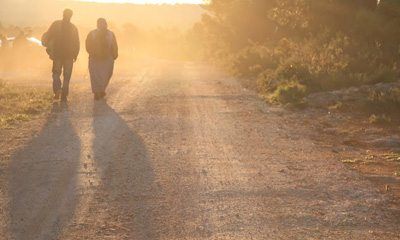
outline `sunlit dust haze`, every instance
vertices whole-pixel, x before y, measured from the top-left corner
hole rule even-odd
[[[78,0],[76,1],[87,2],[107,3],[122,3],[141,4],[202,4],[205,2],[202,0]]]
[[[200,5],[192,3],[200,3],[200,0],[114,0],[87,0],[83,1],[69,0],[34,0],[0,0],[0,23],[22,26],[40,26],[48,24],[56,19],[61,18],[63,8],[70,8],[74,10],[73,22],[80,26],[91,27],[98,17],[103,17],[108,19],[110,23],[117,25],[121,25],[129,23],[146,28],[151,27],[169,27],[188,28],[198,21],[204,11]]]
[[[48,79],[51,72],[51,63],[40,41],[42,35],[55,20],[61,20],[64,8],[70,8],[74,12],[72,23],[78,27],[81,41],[81,51],[74,69],[74,76],[84,78],[87,74],[87,54],[84,47],[84,42],[88,33],[95,28],[97,19],[101,17],[107,19],[110,28],[117,36],[120,48],[120,58],[118,59],[117,70],[122,68],[132,72],[134,63],[141,62],[143,58],[150,59],[187,59],[187,56],[192,55],[193,49],[187,40],[188,34],[195,23],[199,22],[204,11],[202,6],[203,0],[34,0],[0,0],[0,34],[5,35],[11,46],[0,62],[0,78],[32,78],[37,75],[39,79]],[[20,35],[24,41],[16,41]]]

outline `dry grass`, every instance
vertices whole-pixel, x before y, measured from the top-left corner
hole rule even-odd
[[[15,126],[18,122],[28,121],[35,117],[44,113],[50,108],[51,104],[51,96],[50,92],[46,89],[40,88],[32,88],[25,86],[15,86],[10,84],[6,84],[4,81],[0,80],[0,129],[5,128],[9,128]]]

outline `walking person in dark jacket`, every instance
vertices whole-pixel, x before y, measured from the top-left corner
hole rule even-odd
[[[47,32],[43,35],[42,40],[44,46],[47,47],[47,51],[50,57],[53,61],[52,73],[53,83],[54,99],[58,100],[61,96],[61,101],[67,101],[69,90],[69,85],[72,73],[73,65],[77,58],[80,48],[79,36],[77,28],[70,21],[73,15],[72,10],[66,9],[63,13],[63,19],[56,21],[52,24]],[[61,81],[61,74],[63,74],[63,81]]]
[[[86,48],[89,55],[89,69],[91,81],[92,91],[94,95],[95,100],[100,100],[104,98],[106,94],[106,89],[113,74],[114,65],[114,61],[118,58],[118,47],[116,39],[114,33],[108,30],[108,26],[106,20],[100,17],[97,22],[97,29],[90,32],[86,40]]]

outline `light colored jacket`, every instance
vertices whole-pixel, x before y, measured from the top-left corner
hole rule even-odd
[[[95,59],[107,59],[111,58],[115,60],[116,59],[118,58],[118,46],[116,38],[113,32],[107,30],[103,32],[103,31],[97,29],[92,31],[88,34],[86,41],[86,49],[89,54],[89,57]]]

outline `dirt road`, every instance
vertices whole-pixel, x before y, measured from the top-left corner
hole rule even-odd
[[[245,90],[231,78],[225,77],[206,67],[185,63],[165,63],[148,67],[134,76],[115,75],[107,102],[93,103],[87,83],[83,94],[73,98],[69,106],[54,105],[53,112],[38,134],[16,151],[0,165],[0,239],[32,240],[37,239],[119,239],[146,240],[204,239],[400,239],[400,212],[389,196],[380,193],[374,185],[337,161],[333,152],[314,143],[307,135],[308,128],[297,120],[298,114],[265,105],[254,92]]]

